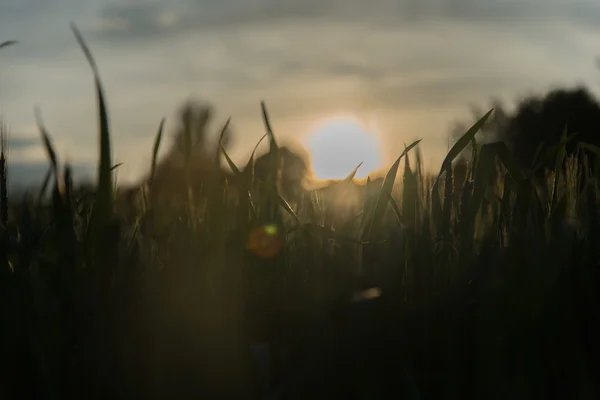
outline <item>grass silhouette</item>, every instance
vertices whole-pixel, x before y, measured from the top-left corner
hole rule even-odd
[[[555,158],[557,168],[541,182],[535,178],[540,163],[522,167],[502,142],[476,146],[476,135],[491,113],[483,117],[456,142],[435,177],[423,173],[417,141],[406,147],[384,178],[361,185],[353,183],[354,171],[332,189],[334,196],[321,191],[303,192],[295,198],[282,195],[278,182],[280,149],[265,103],[261,107],[269,149],[265,171],[254,174],[255,153],[244,167],[236,166],[220,143],[219,148],[232,172],[223,174],[216,158],[203,163],[201,186],[195,187],[198,178],[190,131],[185,132],[182,164],[163,177],[157,158],[164,120],[157,132],[149,178],[125,194],[114,187],[107,105],[97,67],[77,28],[73,30],[94,72],[99,120],[99,157],[97,186],[88,190],[75,190],[69,165],[61,168],[48,130],[38,121],[52,167],[39,194],[15,203],[5,187],[11,169],[5,146],[0,157],[1,228],[0,233],[0,395],[2,399],[259,398],[403,398],[416,399],[597,398],[599,377],[598,256],[600,238],[598,171],[587,164],[585,143],[574,156],[565,157],[566,139],[538,156]],[[339,198],[356,197],[357,214],[340,214]],[[455,171],[453,160],[472,145],[472,162]],[[164,186],[171,177],[181,183],[180,188]],[[45,201],[45,191],[51,190],[50,202]]]

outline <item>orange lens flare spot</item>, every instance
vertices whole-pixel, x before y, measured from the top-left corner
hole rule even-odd
[[[281,250],[284,244],[284,239],[277,225],[264,225],[253,228],[250,232],[247,244],[247,248],[256,256],[262,258],[271,258],[277,255]]]

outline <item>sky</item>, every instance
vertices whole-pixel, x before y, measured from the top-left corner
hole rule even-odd
[[[107,95],[115,164],[122,162],[117,178],[125,184],[141,177],[148,169],[155,132],[162,117],[167,117],[167,128],[171,128],[178,106],[191,96],[210,102],[216,110],[214,131],[230,116],[236,135],[232,153],[234,160],[243,160],[263,133],[259,101],[264,100],[269,108],[275,133],[281,140],[302,140],[328,118],[351,114],[378,136],[384,162],[391,163],[409,142],[420,138],[425,161],[436,169],[449,146],[448,133],[452,124],[468,117],[471,105],[487,105],[492,97],[512,101],[528,93],[562,85],[586,84],[597,93],[600,73],[595,61],[600,52],[600,4],[596,1],[521,0],[179,0],[171,2],[144,0],[0,0],[0,41],[18,39],[18,45],[0,50],[0,112],[10,129],[11,181],[39,182],[48,166],[35,124],[34,107],[38,106],[61,159],[74,163],[81,174],[92,173],[98,157],[96,101],[91,73],[68,25],[76,22],[96,58]]]

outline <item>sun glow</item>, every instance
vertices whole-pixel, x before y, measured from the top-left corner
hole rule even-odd
[[[324,179],[337,179],[346,177],[359,163],[363,163],[356,174],[356,178],[363,178],[376,169],[382,166],[382,159],[380,143],[376,133],[367,131],[358,120],[350,117],[339,117],[325,121],[307,135],[305,142],[310,152],[312,161],[312,168],[317,178]]]

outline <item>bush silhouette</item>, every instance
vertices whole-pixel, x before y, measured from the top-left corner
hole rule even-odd
[[[550,146],[558,142],[566,128],[569,135],[577,134],[567,145],[567,153],[573,155],[579,143],[584,142],[598,146],[600,145],[600,105],[597,98],[586,88],[581,86],[571,88],[562,88],[554,89],[542,95],[537,94],[528,96],[519,101],[514,111],[507,111],[506,107],[498,101],[491,102],[495,110],[482,133],[483,141],[504,141],[512,150],[524,167],[530,167],[539,145]],[[548,160],[542,165],[548,169],[553,169],[554,160]],[[459,124],[455,129],[455,134],[459,134],[465,125]],[[476,116],[481,113],[476,109]],[[467,159],[470,154],[464,154]]]

